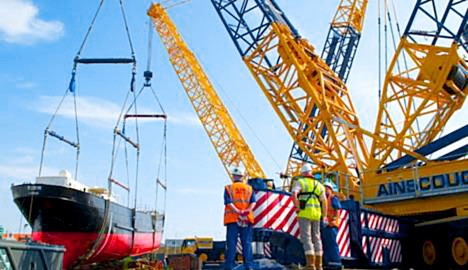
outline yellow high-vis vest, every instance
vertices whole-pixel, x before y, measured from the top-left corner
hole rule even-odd
[[[297,217],[308,219],[312,221],[320,221],[321,215],[321,207],[319,198],[324,191],[324,186],[320,182],[307,177],[303,177],[298,180],[301,187],[301,191],[299,194],[299,200],[305,200],[309,198],[306,203],[305,209],[300,210]]]

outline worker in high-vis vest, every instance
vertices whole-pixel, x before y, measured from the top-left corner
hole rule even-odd
[[[340,224],[340,218],[338,210],[342,208],[338,197],[335,192],[338,190],[335,184],[330,180],[324,182],[324,184],[328,207],[327,215],[328,224],[323,224],[322,229],[322,240],[324,248],[324,265],[329,269],[342,269],[341,258],[337,241],[337,237],[338,231]]]
[[[305,164],[300,168],[301,176],[296,181],[292,191],[300,228],[300,236],[304,249],[306,260],[306,269],[313,270],[323,270],[322,261],[323,251],[320,233],[320,225],[321,219],[323,216],[323,222],[327,224],[326,212],[327,214],[327,204],[324,187],[320,182],[321,178],[321,174],[316,174],[313,179],[312,172],[312,168],[310,164]]]
[[[234,180],[232,184],[225,186],[224,197],[225,210],[224,215],[224,224],[227,228],[226,242],[226,254],[224,268],[230,270],[236,266],[235,262],[237,241],[239,236],[241,240],[243,260],[244,260],[244,269],[251,269],[253,261],[252,250],[252,239],[253,233],[252,226],[254,222],[253,210],[255,206],[256,202],[252,187],[242,181],[244,174],[243,170],[238,167],[234,167],[231,172]]]

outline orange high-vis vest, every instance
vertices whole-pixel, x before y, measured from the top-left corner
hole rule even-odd
[[[253,191],[252,187],[244,183],[240,182],[234,182],[233,184],[225,186],[226,191],[231,199],[236,208],[240,210],[245,210],[249,208],[251,199],[253,195]],[[238,220],[238,214],[228,205],[226,205],[224,213],[224,225],[231,223],[236,223]],[[252,224],[254,223],[253,211],[250,211],[247,217],[248,222]]]
[[[336,195],[333,194],[327,198],[328,204],[327,219],[328,217],[328,226],[333,227],[339,228],[340,220],[339,214],[337,209],[334,209],[332,206],[332,200]]]

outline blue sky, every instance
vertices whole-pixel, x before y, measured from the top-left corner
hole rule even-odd
[[[0,123],[2,127],[0,135],[0,224],[12,231],[18,231],[21,215],[12,201],[10,189],[11,183],[32,182],[37,174],[44,129],[60,97],[68,85],[73,60],[99,1],[0,0]],[[168,185],[166,237],[211,236],[220,239],[224,238],[222,194],[224,185],[228,183],[228,179],[173,70],[158,37],[154,36],[152,66],[154,74],[153,85],[169,116],[168,129]],[[278,180],[278,173],[284,168],[291,145],[291,139],[244,65],[209,0],[193,0],[189,3],[172,9],[169,13],[185,40],[198,57],[257,158],[269,176]],[[110,167],[113,127],[130,82],[130,68],[119,66],[85,67],[78,68],[77,83],[79,98],[80,131],[82,150],[78,180],[88,185],[105,185]],[[348,84],[363,127],[373,130],[378,105],[377,90],[377,1],[370,1],[362,39]],[[321,51],[332,18],[339,1],[278,0],[286,14],[302,35]],[[84,50],[82,56],[129,56],[129,49],[116,1],[107,0]],[[162,122],[146,122],[141,125],[143,145],[139,199],[139,207],[153,206],[154,188],[152,182],[156,174],[157,156],[161,140]],[[138,61],[138,87],[142,86],[142,72],[146,68],[147,22],[146,10],[150,4],[150,0],[134,0],[125,2],[132,37]],[[74,170],[74,152],[67,146],[49,139],[45,163],[45,174],[55,174],[62,169]],[[68,103],[54,123],[54,130],[73,138],[73,114]],[[403,28],[413,5],[413,1],[396,1],[400,23]],[[446,130],[449,131],[467,122],[462,118],[467,112],[466,106],[452,118]],[[159,112],[150,94],[146,93],[140,105],[141,110]],[[124,176],[123,171],[118,171],[116,177]],[[121,154],[118,162],[124,162]]]

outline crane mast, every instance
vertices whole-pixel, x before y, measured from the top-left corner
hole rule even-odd
[[[225,169],[231,177],[230,169],[234,166],[240,166],[245,168],[248,177],[253,178],[266,178],[264,172],[254,156],[215,90],[192,51],[187,46],[178,32],[175,26],[168,16],[166,10],[159,4],[153,4],[149,9],[148,14],[152,19],[155,27],[168,53],[170,61],[188,96]]]
[[[346,84],[360,40],[366,11],[368,2],[367,0],[341,0],[330,26],[326,41],[321,56],[330,67]],[[302,151],[298,145],[294,142],[291,150],[286,169],[286,175],[290,176],[295,174],[304,162],[312,163],[312,160]],[[317,115],[318,111],[316,107],[312,113]]]
[[[270,103],[293,139],[304,152],[319,167],[326,171],[339,172],[347,175],[356,176],[356,171],[361,171],[365,166],[367,152],[362,133],[359,127],[359,121],[347,88],[344,83],[316,53],[314,47],[302,38],[276,3],[272,0],[212,0],[213,4],[244,61]],[[321,113],[313,114],[314,107],[318,109]],[[357,180],[352,187],[357,188]]]

